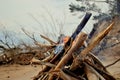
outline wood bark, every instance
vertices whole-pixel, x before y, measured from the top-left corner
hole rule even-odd
[[[89,65],[85,63],[84,62],[85,66],[85,72],[87,76],[88,80],[100,80],[98,79],[102,80],[105,80],[103,76],[102,76],[93,68]]]
[[[99,78],[91,68],[90,66],[86,64],[85,66],[85,70],[88,80],[99,80]]]
[[[107,71],[105,71],[101,69],[94,64],[88,60],[85,60],[85,62],[93,68],[100,74],[107,80],[117,80]]]
[[[75,42],[67,53],[60,61],[55,68],[55,70],[62,68],[67,62],[68,64],[68,62],[72,57],[72,53],[78,49],[78,48],[82,46],[87,37],[88,36],[84,33],[82,31],[78,36],[76,42]],[[52,76],[50,76],[49,80],[52,80]]]
[[[53,68],[52,68],[48,65],[49,66],[45,66],[45,67],[34,80],[38,80],[39,76],[41,80],[45,79],[50,80],[54,80],[54,78],[66,80],[81,80],[85,79],[92,80],[115,80],[115,79],[106,69],[100,60],[95,56],[91,53],[90,52],[103,38],[107,35],[114,25],[114,22],[112,22],[107,28],[99,33],[86,48],[82,50],[79,54],[78,53],[76,58],[76,55],[73,59],[73,53],[77,50],[83,45],[85,40],[86,40],[87,36],[86,34],[82,32],[78,34],[78,35],[75,41],[71,46],[69,50],[63,51],[62,55],[58,54],[56,56],[55,55],[51,61],[50,59],[50,63],[54,64]],[[66,69],[65,65],[71,60],[73,60],[72,65],[71,63],[70,68],[68,66]],[[78,69],[79,70],[84,69],[84,73],[83,71],[82,75],[78,72],[73,73]],[[57,71],[59,71],[55,73],[57,74],[51,72],[54,72]],[[67,70],[65,73],[64,69]],[[49,72],[48,73],[48,74],[45,73]],[[86,75],[86,76],[84,75],[85,73]],[[64,52],[64,56],[63,54]],[[65,47],[66,49],[66,46]],[[81,66],[83,67],[80,67]],[[45,74],[42,74],[43,73]],[[76,73],[78,74],[75,74]]]
[[[75,63],[80,61],[78,60],[81,60],[81,62],[84,61],[84,58],[85,60],[87,53],[88,55],[90,51],[103,39],[109,32],[112,28],[114,24],[114,22],[112,22],[108,27],[97,35],[88,46],[89,47],[87,47],[81,52],[79,54],[73,61],[73,62],[72,66],[73,64],[75,68],[76,67],[81,63]]]
[[[78,55],[82,56],[85,56],[98,44],[110,31],[113,27],[114,26],[114,22],[112,22],[106,29],[101,32],[92,40],[88,46],[89,47],[87,47]]]

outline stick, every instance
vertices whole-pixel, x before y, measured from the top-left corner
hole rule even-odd
[[[43,35],[40,35],[40,36],[49,42],[50,42],[51,45],[55,45],[58,44],[47,37]]]
[[[114,22],[111,23],[110,26],[109,26],[104,30],[98,34],[97,36],[93,39],[93,41],[89,44],[88,47],[85,48],[81,53],[79,53],[79,55],[73,60],[72,67],[71,69],[74,69],[78,67],[78,65],[80,65],[80,63],[77,63],[81,61],[82,64],[82,61],[84,61],[84,59],[85,59],[87,54],[89,54],[90,51],[104,38],[112,28],[114,24]],[[81,60],[79,61],[79,60]]]
[[[111,75],[110,73],[107,72],[109,71],[105,71],[101,69],[92,63],[88,60],[85,60],[86,63],[92,67],[100,74],[107,80],[117,80],[112,76]]]
[[[89,65],[85,63],[84,62],[85,66],[85,71],[87,75],[88,80],[99,80],[100,77],[100,80],[106,80],[102,77],[104,76],[102,76],[93,68]]]
[[[60,69],[60,71],[59,76],[64,80],[79,80],[76,78],[72,77],[69,75],[65,73]]]
[[[94,54],[90,52],[88,56],[90,56],[97,65],[105,71],[107,71],[105,67],[99,59],[100,58],[97,58]]]
[[[104,67],[106,67],[107,68],[115,64],[120,61],[120,58],[118,59],[112,63]]]
[[[91,16],[93,14],[89,13],[86,13],[86,14],[82,21],[78,26],[77,28],[71,36],[67,43],[65,45],[64,49],[53,58],[50,62],[50,63],[54,63],[54,62],[59,60],[63,55],[66,50],[65,49],[67,46],[68,48],[72,46],[70,46],[71,44],[70,43],[72,42],[81,31],[84,27],[87,22]],[[46,66],[42,71],[40,71],[38,75],[37,75],[35,80],[36,80],[40,77],[38,76],[43,72],[51,70],[49,69],[51,68]],[[67,50],[68,50],[68,49],[67,48]],[[67,57],[67,56],[66,55],[66,57]],[[69,57],[69,56],[68,55],[68,57]],[[64,63],[64,65],[65,65],[65,64]]]
[[[114,26],[114,22],[112,22],[108,27],[97,35],[92,41],[93,42],[89,42],[91,43],[87,46],[89,47],[87,47],[78,55],[80,56],[84,56],[85,57],[97,44],[108,34],[113,27]]]

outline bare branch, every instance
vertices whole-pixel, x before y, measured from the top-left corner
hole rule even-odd
[[[107,68],[115,64],[120,61],[120,58],[118,59],[112,63],[104,67],[106,67]]]
[[[34,36],[34,34],[31,35],[33,36],[29,35],[31,34],[29,33],[23,28],[20,29],[30,38],[35,42],[37,42]]]
[[[37,42],[34,43],[40,47],[51,48],[55,47],[57,45],[48,45]]]
[[[80,57],[81,55],[83,59],[83,55],[85,57],[98,43],[108,34],[113,27],[115,23],[113,21],[107,28],[99,33],[91,42],[88,46],[89,47],[87,47],[80,53]]]
[[[6,45],[10,50],[11,48],[7,41],[7,35],[5,34],[4,33],[5,43],[1,38],[0,41],[3,45]]]
[[[7,50],[4,46],[0,45],[0,49]]]
[[[58,44],[47,37],[43,35],[40,35],[40,36],[49,42],[51,43],[49,44]]]

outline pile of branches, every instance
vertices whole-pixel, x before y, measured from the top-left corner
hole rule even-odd
[[[37,76],[35,76],[33,80],[115,80],[115,79],[106,69],[106,68],[97,57],[92,54],[91,51],[103,38],[107,35],[114,25],[114,21],[111,21],[110,25],[105,29],[99,33],[94,37],[92,38],[91,42],[87,45],[86,46],[84,42],[87,40],[87,34],[83,32],[81,32],[82,29],[85,25],[89,19],[91,15],[91,13],[87,13],[84,18],[75,31],[64,46],[63,45],[63,49],[59,53],[55,54],[52,51],[53,55],[51,56],[50,54],[50,57],[41,61],[38,61],[38,63],[43,64],[46,66],[39,72]],[[80,50],[81,47],[85,47],[83,48]]]
[[[41,44],[43,43],[38,42],[35,38],[34,34],[31,34],[23,28],[21,29],[25,34],[25,35],[29,37],[33,42],[33,44],[29,44],[25,43],[22,39],[20,39],[20,43],[18,44],[16,44],[14,40],[11,36],[7,31],[7,30],[3,32],[2,36],[3,35],[2,39],[1,37],[0,40],[0,65],[9,64],[17,64],[26,65],[30,64],[30,63],[32,59],[33,58],[35,57],[40,60],[45,58],[46,57],[50,55],[51,54],[49,54],[53,48],[56,43],[55,43],[48,38],[43,35],[39,35],[42,36],[40,37],[50,42],[51,45]],[[47,53],[48,51],[49,53]]]

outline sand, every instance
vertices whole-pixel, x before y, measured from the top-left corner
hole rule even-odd
[[[38,73],[42,68],[42,66],[40,65],[33,65],[35,66],[27,65],[19,65],[15,64],[13,65],[4,65],[0,66],[0,80],[32,80],[33,77],[38,74]],[[120,80],[120,62],[116,63],[115,65],[111,66],[108,68],[107,68],[110,73],[115,77],[118,79],[116,80]],[[107,65],[115,61],[115,59],[106,59],[108,60],[104,60],[102,61],[104,65]]]
[[[41,69],[41,66],[39,65],[35,66],[27,65],[19,65],[16,64],[12,65],[4,65],[0,66],[0,80],[32,80],[33,77],[38,74],[38,73]]]

